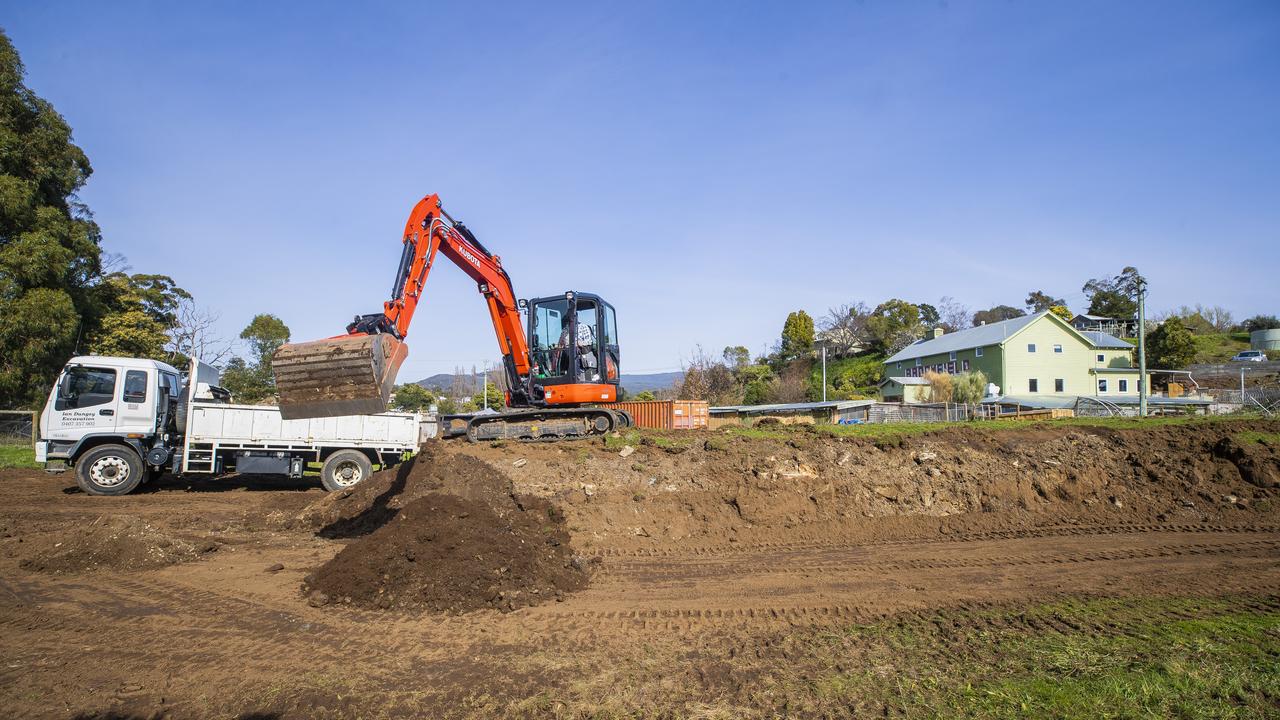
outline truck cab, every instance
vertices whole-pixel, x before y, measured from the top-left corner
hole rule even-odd
[[[183,383],[182,374],[173,366],[155,360],[81,355],[68,362],[51,391],[40,419],[40,439],[36,447],[37,459],[53,471],[61,470],[97,445],[121,444],[133,450],[139,459],[148,457],[154,447],[163,446],[165,435],[172,433],[171,421],[180,402]],[[154,473],[163,462],[145,468],[133,467],[117,458],[99,463],[95,471],[100,480],[133,485],[147,478],[129,478],[130,473]],[[160,459],[158,452],[151,459]]]
[[[320,465],[320,481],[329,490],[347,487],[371,475],[376,467],[388,467],[411,455],[418,447],[420,418],[414,414],[399,413],[304,420],[283,420],[276,406],[232,405],[230,393],[220,387],[218,369],[194,359],[186,372],[156,360],[101,356],[79,356],[68,362],[51,390],[40,418],[36,457],[51,473],[74,469],[77,484],[90,495],[124,495],[164,473],[220,475],[229,472],[303,476],[311,465]]]

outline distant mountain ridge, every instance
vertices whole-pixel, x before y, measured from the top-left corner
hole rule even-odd
[[[623,388],[629,393],[633,394],[647,390],[652,391],[664,390],[677,385],[683,380],[683,371],[640,374],[623,374],[621,379]],[[447,391],[452,388],[455,376],[451,373],[439,373],[417,381],[415,383],[425,388],[438,388]],[[483,374],[478,373],[472,376],[462,375],[467,392],[478,392],[483,384]]]

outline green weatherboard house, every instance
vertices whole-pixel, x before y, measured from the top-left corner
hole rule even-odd
[[[1138,395],[1138,372],[1134,358],[1135,349],[1131,344],[1102,332],[1080,331],[1046,310],[1036,314],[979,326],[949,334],[936,329],[933,335],[906,347],[885,360],[886,375],[890,380],[921,377],[928,370],[955,374],[970,371],[982,371],[1006,398],[1036,398],[1088,396],[1119,399]]]

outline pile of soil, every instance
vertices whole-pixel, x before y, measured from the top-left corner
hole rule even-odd
[[[558,501],[582,551],[596,553],[666,544],[772,543],[781,537],[818,542],[835,537],[852,541],[871,541],[936,533],[994,531],[1062,524],[1214,522],[1235,526],[1280,521],[1280,443],[1275,442],[1280,424],[1273,421],[1206,421],[1132,429],[1034,422],[1023,428],[987,428],[977,423],[918,434],[879,438],[836,437],[816,427],[776,427],[749,438],[736,431],[635,431],[607,446],[582,444],[470,445],[464,452],[500,465],[524,461],[512,474],[520,490]]]
[[[352,543],[306,578],[302,587],[313,606],[335,602],[379,609],[399,608],[454,612],[491,608],[506,611],[564,597],[565,593],[585,587],[589,577],[586,562],[574,556],[561,511],[545,499],[516,495],[509,478],[496,468],[476,458],[450,453],[439,443],[430,443],[412,460],[394,469],[380,472],[353,488],[325,497],[303,510],[297,520],[332,538],[356,537]]]
[[[137,570],[161,567],[193,560],[203,552],[214,549],[215,545],[200,547],[186,540],[166,533],[133,516],[102,517],[88,525],[29,539],[27,543],[28,553],[19,563],[22,568],[33,571],[60,574],[104,570]]]

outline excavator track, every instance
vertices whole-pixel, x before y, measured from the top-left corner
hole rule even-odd
[[[603,436],[615,430],[631,427],[633,423],[631,416],[625,411],[589,407],[577,408],[522,410],[491,415],[475,415],[465,422],[465,436],[472,442],[499,440],[515,440],[527,442],[543,442],[580,439]],[[447,434],[458,435],[457,429]]]

